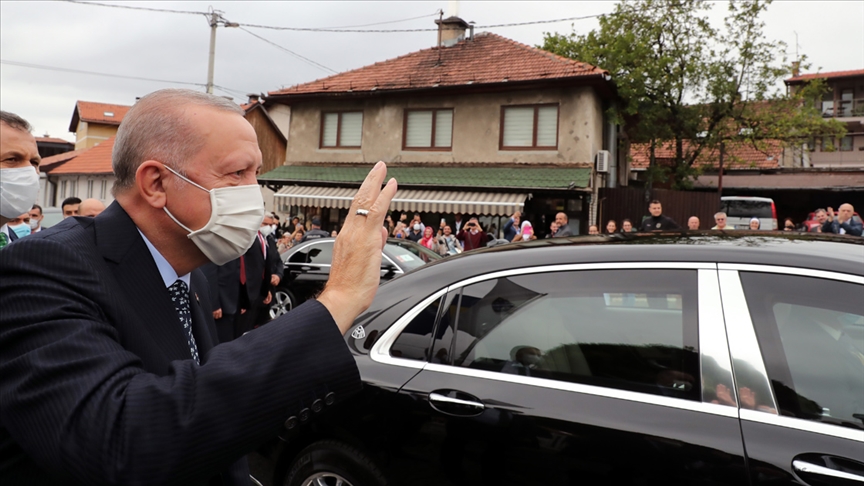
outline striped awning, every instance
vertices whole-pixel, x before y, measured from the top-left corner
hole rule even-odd
[[[522,210],[525,202],[529,195],[522,193],[497,193],[421,190],[398,190],[390,206],[390,210],[425,212],[452,213],[466,213],[484,215],[508,216],[518,210]],[[357,192],[356,188],[290,186],[280,189],[275,195],[280,206],[303,206],[337,208],[348,208]]]

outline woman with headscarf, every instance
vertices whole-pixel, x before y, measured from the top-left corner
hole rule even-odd
[[[513,242],[533,240],[537,238],[534,232],[533,227],[529,221],[526,220],[521,223],[520,231],[514,236]]]
[[[431,250],[436,250],[435,240],[433,234],[433,230],[431,226],[426,226],[423,232],[423,237],[417,242],[421,245]]]
[[[761,221],[758,219],[760,218],[752,217],[749,223],[749,229],[752,230],[759,230],[761,225]]]

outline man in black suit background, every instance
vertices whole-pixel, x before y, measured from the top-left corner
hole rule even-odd
[[[97,218],[73,217],[0,251],[0,346],[0,478],[3,484],[250,484],[244,456],[289,424],[360,389],[360,381],[355,362],[342,337],[374,297],[379,282],[381,253],[386,237],[381,223],[397,187],[393,180],[382,189],[387,167],[379,162],[358,191],[335,247],[330,279],[321,295],[266,326],[217,347],[208,284],[198,267],[209,261],[221,265],[238,258],[254,241],[264,213],[256,178],[262,159],[254,131],[236,105],[224,99],[188,90],[163,90],[142,98],[131,108],[118,129],[113,154],[115,202]]]
[[[30,132],[32,128],[26,120],[12,113],[0,111],[0,249],[18,239],[17,234],[9,229],[7,223],[17,218],[34,204],[38,195],[39,187],[38,167],[41,160],[35,138]]]

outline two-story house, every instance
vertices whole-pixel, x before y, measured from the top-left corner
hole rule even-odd
[[[562,57],[489,33],[476,34],[464,20],[453,17],[439,21],[439,45],[308,83],[268,93],[264,101],[273,116],[289,120],[286,164],[259,177],[259,182],[275,190],[275,210],[292,215],[319,216],[329,229],[339,226],[357,188],[370,167],[379,159],[388,162],[389,174],[399,181],[400,189],[390,208],[397,212],[417,212],[436,229],[441,218],[451,219],[455,213],[479,215],[484,226],[499,228],[515,210],[521,210],[538,231],[545,231],[557,211],[569,214],[572,225],[587,231],[598,185],[605,183],[593,170],[598,151],[608,150],[615,161],[616,131],[603,115],[615,95],[608,72],[597,67]]]
[[[76,134],[75,150],[87,149],[114,136],[123,118],[132,106],[82,101],[78,100],[70,122],[69,131]]]
[[[844,137],[837,139],[827,137],[808,143],[809,154],[805,152],[799,155],[799,166],[842,168],[847,167],[864,167],[864,69],[823,73],[799,74],[784,81],[789,89],[795,89],[815,79],[823,79],[827,85],[828,89],[817,103],[817,107],[825,118],[832,118],[846,125],[847,132]]]

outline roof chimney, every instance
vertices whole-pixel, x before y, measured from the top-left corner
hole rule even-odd
[[[795,77],[799,76],[800,72],[800,61],[794,61],[792,64],[792,76]]]
[[[251,103],[259,101],[261,95],[252,93],[251,94],[247,94],[248,99],[248,103]]]
[[[440,40],[439,47],[448,47],[454,45],[465,38],[466,29],[469,29],[469,24],[460,18],[455,16],[452,16],[445,19],[436,19],[435,22],[439,27]]]

